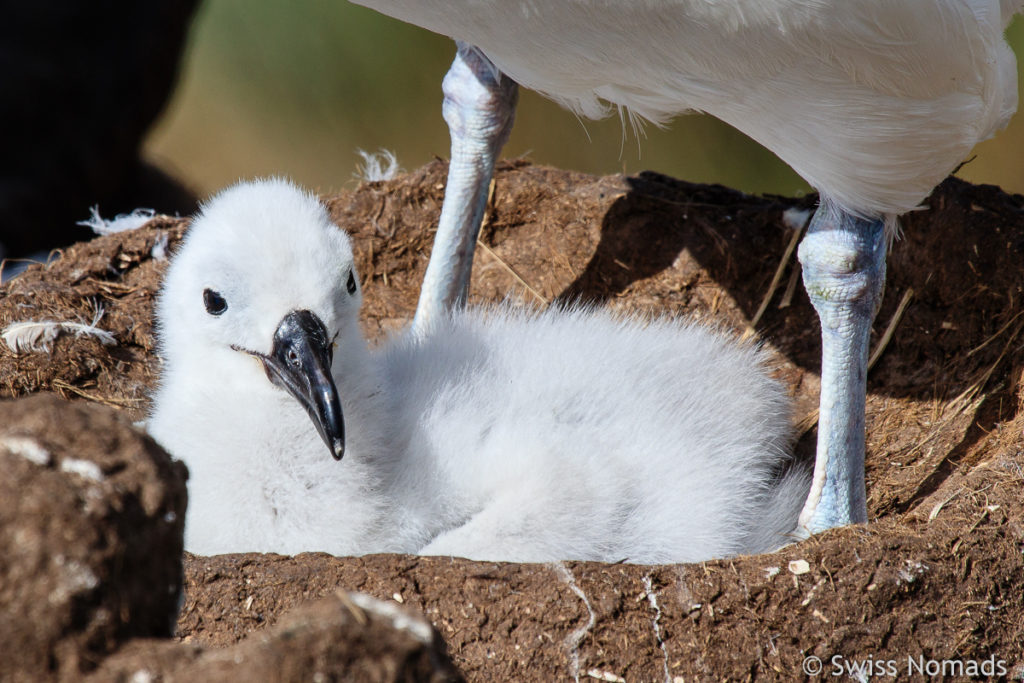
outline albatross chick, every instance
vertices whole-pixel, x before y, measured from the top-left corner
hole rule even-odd
[[[692,322],[668,318],[637,320],[588,308],[553,308],[541,313],[504,306],[456,311],[438,318],[422,333],[401,332],[372,349],[361,332],[358,317],[362,293],[348,236],[332,223],[319,200],[284,180],[260,180],[230,187],[203,206],[169,267],[156,308],[163,370],[149,426],[152,435],[190,469],[185,548],[196,553],[325,551],[336,555],[393,552],[513,561],[594,560],[645,563],[686,562],[775,549],[788,542],[810,484],[806,472],[790,464],[790,408],[784,388],[766,374],[763,353]]]

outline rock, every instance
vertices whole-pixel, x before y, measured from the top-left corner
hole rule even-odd
[[[230,682],[242,680],[309,681],[346,680],[383,683],[393,681],[454,681],[463,679],[449,659],[441,638],[429,622],[392,602],[381,601],[364,594],[340,592],[292,610],[272,629],[256,634],[231,648],[203,648],[197,645],[147,641],[134,644],[107,660],[89,681],[189,681]]]
[[[126,638],[170,636],[182,588],[182,540],[186,493],[186,470],[122,416],[103,406],[67,402],[49,394],[0,404],[0,549],[0,650],[3,654],[3,677],[16,680],[77,679]]]

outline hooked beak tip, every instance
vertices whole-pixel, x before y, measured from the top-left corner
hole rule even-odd
[[[332,356],[326,330],[321,320],[308,309],[290,312],[277,327],[270,355],[254,354],[262,360],[269,379],[273,384],[285,390],[305,408],[317,431],[334,459],[341,460],[345,451],[344,422],[338,392],[332,374]]]

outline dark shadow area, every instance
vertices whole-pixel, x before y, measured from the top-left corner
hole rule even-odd
[[[892,510],[900,514],[910,511],[939,489],[948,478],[958,472],[977,465],[984,453],[975,448],[998,428],[1000,424],[1014,419],[1019,408],[1014,383],[1019,382],[1024,368],[1024,345],[1019,338],[1024,325],[1019,325],[1010,334],[1007,343],[1016,347],[1016,361],[1004,359],[994,364],[994,371],[1003,370],[999,374],[1008,378],[1010,385],[1006,387],[1005,382],[994,382],[995,387],[990,394],[978,397],[980,404],[975,407],[973,420],[966,430],[961,440],[950,448],[919,483],[910,495],[892,501]],[[951,422],[957,416],[949,416]]]
[[[625,179],[631,191],[614,202],[602,221],[601,238],[593,257],[583,272],[558,296],[558,300],[600,303],[621,294],[633,283],[656,275],[672,265],[682,250],[687,248],[704,267],[724,280],[735,280],[739,271],[749,271],[744,265],[751,250],[764,254],[770,250],[769,244],[779,231],[764,231],[764,222],[778,223],[778,215],[791,205],[768,197],[753,197],[720,185],[701,185],[678,180],[649,171]]]
[[[91,236],[89,229],[74,224],[89,217],[89,208],[98,204],[104,218],[145,206],[181,215],[193,211],[197,202],[187,188],[139,159],[141,141],[166,104],[175,85],[180,58],[197,0],[157,0],[139,3],[81,2],[74,0],[39,3],[6,3],[0,29],[0,71],[5,75],[0,115],[5,132],[0,171],[0,242],[5,256],[15,258],[57,248]]]
[[[681,287],[695,291],[705,284],[713,284],[728,291],[734,305],[721,312],[736,326],[746,325],[758,309],[792,234],[783,221],[782,213],[791,208],[814,210],[817,195],[796,199],[768,196],[753,196],[719,185],[704,185],[681,181],[653,172],[646,172],[625,179],[631,191],[614,201],[602,220],[600,240],[592,258],[576,279],[558,295],[557,300],[601,303],[621,295],[631,286],[671,268],[684,251],[697,265],[696,269],[683,262],[684,275]],[[781,311],[772,305],[757,329],[764,335],[770,336],[786,356],[805,369],[817,372],[820,363],[817,318],[798,282],[791,306]],[[796,262],[794,256],[774,299],[778,303]]]

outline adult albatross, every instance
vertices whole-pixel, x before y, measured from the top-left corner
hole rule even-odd
[[[611,104],[658,123],[685,111],[704,111],[736,127],[778,155],[820,192],[821,203],[798,250],[804,283],[822,327],[822,378],[814,481],[799,520],[807,533],[867,520],[864,474],[866,373],[870,328],[882,296],[887,243],[895,235],[897,215],[914,209],[978,142],[1003,127],[1018,105],[1015,59],[1002,34],[1022,0],[919,0],[888,2],[869,0],[620,0],[353,0],[363,6],[457,39],[457,56],[444,81],[444,116],[451,131],[452,151],[445,200],[414,323],[418,330],[465,300],[476,239],[495,162],[512,126],[518,82],[584,116],[604,116]]]

